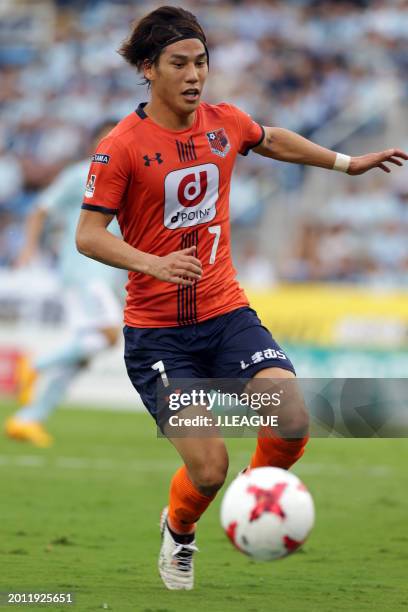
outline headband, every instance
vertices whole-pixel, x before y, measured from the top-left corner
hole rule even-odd
[[[191,39],[196,39],[200,40],[203,44],[205,48],[205,52],[207,57],[207,63],[209,67],[209,54],[208,49],[206,43],[201,36],[196,33],[192,33],[190,34],[181,34],[175,36],[159,47],[159,51],[151,58],[151,61],[154,61],[158,55],[162,52],[163,49],[169,45],[182,40]]]

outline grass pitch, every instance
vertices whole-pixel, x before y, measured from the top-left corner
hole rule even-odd
[[[233,548],[221,530],[218,517],[221,494],[202,519],[199,530],[195,590],[190,592],[168,592],[162,585],[156,568],[159,545],[158,519],[161,508],[166,502],[169,478],[180,463],[175,452],[165,440],[157,439],[153,421],[146,414],[59,410],[50,423],[50,429],[58,441],[52,449],[44,450],[0,439],[1,518],[0,525],[0,591],[75,592],[74,606],[48,605],[47,610],[88,612],[104,609],[120,612],[171,612],[205,607],[213,612],[243,611],[248,612],[304,612],[391,610],[395,612],[408,609],[408,567],[407,488],[408,440],[387,440],[318,439],[311,441],[307,453],[294,470],[305,482],[314,496],[317,510],[316,526],[303,550],[284,560],[267,563],[252,562]],[[227,440],[231,455],[230,480],[247,462],[256,440]],[[3,417],[14,408],[9,404],[0,406]]]

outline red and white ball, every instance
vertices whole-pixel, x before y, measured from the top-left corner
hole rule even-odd
[[[221,522],[226,534],[237,549],[257,560],[270,560],[282,558],[294,552],[304,543],[314,524],[315,514],[312,496],[299,478],[292,473],[282,469],[269,467],[250,469],[239,475],[229,486],[222,501],[221,510]]]

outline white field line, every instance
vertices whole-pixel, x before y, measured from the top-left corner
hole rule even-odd
[[[59,457],[51,459],[45,456],[29,455],[0,455],[0,467],[42,468],[96,471],[140,472],[149,471],[163,472],[163,468],[177,468],[181,463],[177,460],[171,461],[159,459],[143,460],[119,461],[107,458]],[[349,467],[341,464],[305,463],[295,467],[295,473],[300,475],[327,474],[345,474],[350,472]],[[392,467],[384,465],[371,465],[367,466],[353,466],[353,472],[370,476],[387,476],[393,471]]]
[[[43,465],[43,458],[39,456],[16,456],[15,459],[15,463],[17,466],[26,467],[42,467]]]
[[[130,413],[139,414],[144,411],[148,417],[153,421],[141,401],[135,400],[125,402],[123,399],[109,401],[105,398],[101,400],[95,399],[91,399],[82,402],[79,400],[75,401],[70,399],[68,403],[58,408],[60,410],[66,410],[94,411],[112,412],[121,413]]]
[[[132,460],[128,462],[114,460],[106,458],[58,457],[51,459],[45,456],[29,455],[0,455],[0,467],[25,467],[60,469],[85,470],[92,470],[105,471],[109,470],[122,471],[162,471],[164,467],[176,468],[180,465],[180,461],[164,461],[161,459],[153,460]]]

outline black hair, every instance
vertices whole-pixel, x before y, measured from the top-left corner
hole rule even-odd
[[[138,71],[142,71],[146,59],[152,64],[156,64],[163,50],[167,45],[185,38],[197,38],[203,43],[207,56],[207,63],[209,58],[206,37],[204,32],[196,17],[191,12],[179,7],[163,6],[148,14],[135,24],[129,36],[122,44],[118,51],[121,56],[130,64],[136,67]]]

